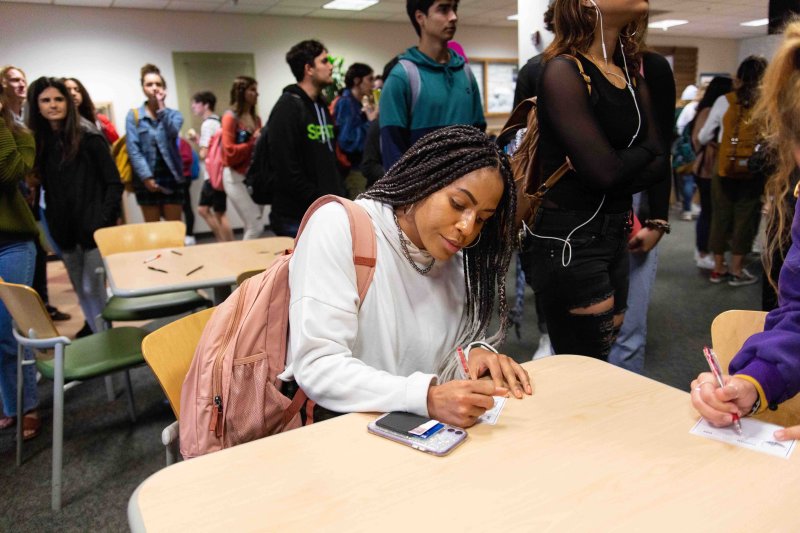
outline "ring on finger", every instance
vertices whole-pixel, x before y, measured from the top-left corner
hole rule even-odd
[[[700,391],[702,390],[702,385],[708,383],[712,383],[708,381],[701,381],[693,390]]]

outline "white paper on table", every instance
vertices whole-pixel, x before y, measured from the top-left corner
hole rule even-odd
[[[737,433],[733,425],[722,428],[717,428],[709,424],[705,419],[701,418],[690,431],[691,434],[731,444],[748,449],[787,459],[789,458],[795,447],[797,441],[780,441],[775,440],[773,433],[783,427],[751,418],[741,418],[742,436]]]
[[[503,407],[506,401],[506,398],[502,396],[493,396],[494,404],[492,408],[488,410],[482,415],[478,418],[478,422],[485,423],[492,425],[496,424]]]

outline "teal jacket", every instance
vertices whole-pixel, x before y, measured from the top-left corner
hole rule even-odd
[[[431,131],[450,125],[470,125],[485,129],[486,125],[479,89],[473,74],[466,65],[464,58],[451,50],[448,64],[441,64],[419,51],[417,47],[411,47],[399,56],[399,60],[407,60],[418,67],[420,90],[412,106],[412,91],[406,68],[400,63],[394,67],[385,82],[380,99],[381,150],[384,168],[388,170],[405,152],[412,144]]]

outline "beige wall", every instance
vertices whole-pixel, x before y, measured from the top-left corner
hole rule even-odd
[[[648,44],[662,46],[685,46],[698,48],[698,75],[704,73],[727,73],[734,74],[738,65],[739,41],[731,39],[711,39],[692,37],[670,36],[660,30],[649,30],[647,38]]]
[[[0,38],[2,42],[0,62],[16,64],[26,70],[30,81],[41,75],[74,76],[82,80],[96,101],[110,101],[114,104],[116,124],[122,126],[126,109],[143,100],[138,79],[139,66],[151,61],[161,68],[169,86],[174,89],[175,83],[171,52],[178,51],[250,52],[255,55],[256,73],[260,86],[259,112],[265,118],[285,85],[295,82],[283,57],[292,45],[306,38],[316,38],[324,42],[333,54],[345,56],[346,62],[366,62],[378,71],[396,54],[416,42],[417,37],[409,23],[357,22],[340,20],[204,13],[49,6],[0,2]],[[517,58],[517,33],[515,29],[489,28],[461,25],[456,36],[468,54],[478,57]],[[177,99],[191,96],[168,93],[167,105],[175,108]]]

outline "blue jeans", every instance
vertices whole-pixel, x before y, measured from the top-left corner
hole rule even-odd
[[[695,178],[693,174],[689,173],[682,176],[682,197],[683,211],[687,212],[691,211],[693,198],[695,189]]]
[[[612,364],[640,374],[644,371],[645,350],[647,331],[647,315],[652,289],[656,274],[658,258],[658,246],[647,253],[630,253],[630,264],[629,287],[627,303],[627,309],[622,327],[611,349],[608,360]],[[633,206],[634,212],[638,212],[641,193],[637,193],[633,198]]]
[[[16,416],[17,400],[17,343],[13,337],[12,326],[12,319],[5,306],[0,301],[0,394],[2,398],[4,415],[9,416]],[[0,277],[7,282],[31,286],[33,281],[36,252],[33,240],[0,245]],[[38,398],[36,384],[36,370],[34,365],[23,366],[23,412],[27,412],[36,408],[38,404]],[[33,354],[28,351],[25,358],[32,358]]]

